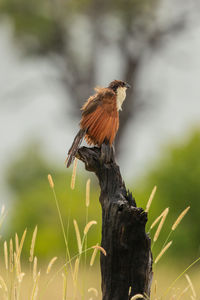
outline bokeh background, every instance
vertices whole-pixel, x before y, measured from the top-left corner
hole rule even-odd
[[[71,1],[55,0],[0,0],[0,128],[1,132],[0,151],[0,203],[5,205],[8,212],[2,231],[4,238],[9,238],[17,231],[20,235],[26,226],[31,235],[36,223],[38,227],[38,241],[36,247],[36,254],[44,260],[64,253],[63,239],[54,200],[47,179],[47,174],[51,173],[55,182],[55,187],[65,223],[69,227],[70,251],[77,251],[76,239],[71,221],[76,218],[81,228],[85,226],[85,186],[87,179],[91,177],[91,201],[89,209],[89,219],[98,220],[98,226],[91,230],[88,240],[90,246],[100,241],[101,221],[101,212],[98,200],[99,191],[96,179],[85,171],[81,163],[78,164],[76,187],[73,192],[70,188],[71,169],[67,170],[64,165],[67,152],[77,131],[80,117],[80,107],[92,92],[95,85],[106,86],[114,79],[120,79],[128,82],[132,87],[128,92],[120,117],[120,129],[115,143],[118,161],[126,184],[135,196],[138,206],[144,207],[153,188],[157,184],[157,192],[149,214],[148,229],[152,221],[168,206],[170,210],[162,235],[153,250],[156,256],[164,242],[171,226],[183,209],[191,205],[190,211],[173,235],[173,244],[162,263],[168,265],[168,259],[173,261],[173,269],[179,264],[187,265],[200,255],[200,102],[200,5],[198,1],[144,0],[123,0],[107,1],[75,0]]]

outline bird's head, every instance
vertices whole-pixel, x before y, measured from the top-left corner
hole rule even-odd
[[[119,80],[115,80],[111,82],[108,87],[112,89],[113,91],[117,93],[118,89],[122,89],[127,90],[125,89],[130,88],[130,85],[123,81]]]
[[[117,108],[118,110],[122,110],[122,104],[125,99],[126,95],[126,92],[127,88],[130,88],[130,85],[127,83],[123,81],[119,80],[115,80],[113,81],[109,84],[108,88],[112,89],[117,95]]]

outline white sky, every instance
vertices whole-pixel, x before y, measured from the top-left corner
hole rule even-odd
[[[146,99],[150,98],[149,107],[145,113],[139,114],[137,121],[130,125],[124,140],[120,162],[122,173],[126,178],[144,173],[151,160],[156,158],[163,146],[172,140],[178,140],[195,127],[200,126],[200,22],[194,26],[192,26],[176,37],[175,41],[169,38],[169,42],[159,51],[147,57],[141,75],[140,88]],[[46,60],[37,60],[23,59],[12,38],[12,32],[8,25],[0,24],[0,124],[0,161],[1,167],[0,172],[1,178],[0,182],[3,186],[3,173],[6,167],[15,156],[18,150],[34,138],[42,140],[46,154],[62,166],[68,149],[78,128],[78,124],[69,119],[64,120],[63,103],[66,99],[65,93],[57,83],[50,85],[48,77],[56,74]],[[131,140],[135,141],[133,154],[128,150]],[[4,202],[5,192],[1,187],[0,202]],[[108,82],[111,75],[108,70]]]

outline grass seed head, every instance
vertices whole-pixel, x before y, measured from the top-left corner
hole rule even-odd
[[[130,285],[128,295],[130,296],[132,288]]]
[[[161,258],[171,245],[172,243],[172,241],[170,241],[161,251],[158,255],[155,260],[155,265]]]
[[[97,223],[97,222],[93,220],[94,221],[91,221],[87,224],[86,225],[84,229],[84,235],[86,235],[91,227],[92,225],[96,225]]]
[[[8,269],[8,254],[7,241],[5,241],[4,244],[4,253],[5,267],[7,271]]]
[[[89,178],[86,183],[86,207],[89,207],[90,199],[90,182],[91,182]]]
[[[166,215],[166,212],[168,208],[164,209],[164,210],[154,221],[150,227],[150,231],[154,226],[155,228],[155,226],[163,216],[165,213]]]
[[[143,297],[145,296],[141,294],[138,294],[134,295],[132,298],[131,296],[131,300],[142,299],[146,299]]]
[[[17,255],[14,251],[14,264],[16,272],[17,277],[19,277],[20,273],[21,273],[21,269],[20,260],[19,260]]]
[[[158,238],[160,234],[162,228],[164,224],[166,218],[169,211],[169,208],[166,208],[163,213],[163,215],[160,222],[158,227],[155,233],[153,240],[154,242],[157,241]]]
[[[107,254],[104,248],[98,245],[98,244],[92,247],[94,250],[92,256],[91,255],[90,266],[92,266],[93,265],[96,255],[99,249],[104,255],[105,257]]]
[[[37,258],[35,255],[33,263],[33,280],[35,281],[37,274]]]
[[[98,250],[97,248],[94,248],[94,250],[92,254],[90,262],[90,266],[93,266],[95,260]]]
[[[54,184],[51,174],[48,174],[48,178],[49,184],[51,189],[54,189]]]
[[[102,247],[98,245],[94,246],[92,246],[92,248],[96,248],[101,251],[104,255],[105,256],[107,256],[106,250]]]
[[[155,185],[152,191],[146,206],[145,212],[148,212],[154,197],[157,189],[157,185],[156,187]]]
[[[98,292],[96,288],[91,287],[91,288],[88,289],[89,294],[91,292],[93,292],[97,298],[98,296]]]
[[[172,230],[174,231],[182,220],[189,210],[190,208],[190,206],[188,206],[179,216],[172,226]]]
[[[19,249],[19,240],[18,235],[19,234],[15,233],[15,245],[16,253],[18,253]]]
[[[21,283],[23,279],[24,275],[25,277],[25,272],[24,274],[23,272],[19,274],[18,277],[18,282]]]
[[[73,191],[75,187],[76,173],[78,160],[79,159],[75,158],[73,168],[71,182],[71,188]]]
[[[9,255],[10,270],[10,272],[13,272],[13,258],[14,260],[13,255],[13,242],[11,238],[10,240]]]
[[[77,242],[79,253],[80,255],[82,251],[82,246],[80,234],[79,228],[76,220],[75,219],[73,220],[76,236]]]
[[[30,254],[29,261],[32,262],[33,261],[34,253],[35,244],[36,240],[37,232],[37,226],[36,226],[33,233],[31,244],[30,250]]]
[[[50,261],[47,268],[46,274],[49,274],[53,265],[57,259],[57,257],[53,257]]]

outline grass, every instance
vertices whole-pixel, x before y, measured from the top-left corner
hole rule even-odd
[[[27,228],[20,239],[17,234],[9,241],[4,241],[4,264],[1,260],[0,291],[0,299],[11,300],[15,300],[28,299],[32,300],[41,299],[51,299],[53,294],[60,299],[88,299],[89,295],[93,293],[98,294],[97,289],[89,284],[87,280],[88,274],[88,269],[92,269],[97,252],[101,251],[106,254],[104,249],[97,245],[89,248],[87,246],[87,235],[89,234],[91,227],[98,223],[94,220],[88,221],[88,212],[90,188],[89,180],[87,183],[86,192],[86,223],[83,231],[83,235],[81,235],[78,223],[75,219],[73,221],[75,234],[77,242],[77,247],[78,251],[75,255],[71,255],[68,245],[67,235],[62,216],[52,177],[49,173],[48,178],[50,187],[52,190],[56,208],[58,213],[58,220],[60,223],[66,250],[66,255],[63,263],[62,264],[63,258],[53,257],[45,267],[38,264],[39,259],[34,255],[35,246],[37,235],[37,225],[33,232],[30,248],[30,253],[29,258],[25,261],[21,259],[21,256],[25,239],[26,240]],[[0,218],[0,224],[2,224],[6,214],[5,207],[2,207]],[[51,286],[59,286],[56,290],[51,292],[51,298],[49,292]],[[74,172],[72,178],[73,182],[72,186],[74,189],[75,179]],[[86,264],[88,265],[86,274]],[[88,262],[88,261],[90,261],[90,267]],[[90,255],[89,259],[86,258]]]
[[[87,238],[92,226],[96,226],[97,222],[94,220],[89,220],[88,209],[90,202],[90,180],[87,181],[86,186],[85,217],[86,222],[84,228],[79,228],[78,220],[73,219],[74,233],[77,243],[77,253],[72,255],[69,250],[68,244],[69,242],[67,233],[69,228],[65,228],[53,180],[49,173],[48,179],[55,203],[61,228],[65,246],[66,254],[64,258],[55,256],[45,265],[40,263],[39,258],[34,255],[37,236],[38,227],[36,226],[33,232],[30,247],[30,253],[26,260],[21,259],[24,243],[27,233],[27,229],[25,229],[23,235],[19,238],[16,232],[14,237],[8,241],[1,239],[4,255],[1,255],[0,264],[0,300],[51,300],[56,299],[64,300],[101,299],[100,284],[100,272],[98,267],[94,263],[98,250],[107,255],[106,251],[97,244],[92,247],[88,248],[87,243]],[[199,281],[199,273],[195,269],[191,275],[190,269],[200,260],[198,257],[190,266],[184,267],[184,271],[175,270],[174,262],[169,262],[167,267],[160,263],[168,250],[172,245],[172,241],[168,241],[175,230],[189,210],[188,206],[177,218],[173,224],[169,233],[160,251],[155,259],[154,268],[154,279],[152,285],[152,289],[151,300],[165,299],[167,300],[174,299],[178,300],[197,299],[200,294]],[[155,220],[149,228],[150,234],[154,229],[152,248],[157,241],[160,235],[169,212],[169,208],[166,208]],[[155,186],[146,205],[146,211],[149,211],[157,188]],[[3,206],[0,213],[0,228],[6,216],[5,206]],[[75,188],[75,170],[73,173],[71,187]],[[140,294],[132,299],[142,299]]]

